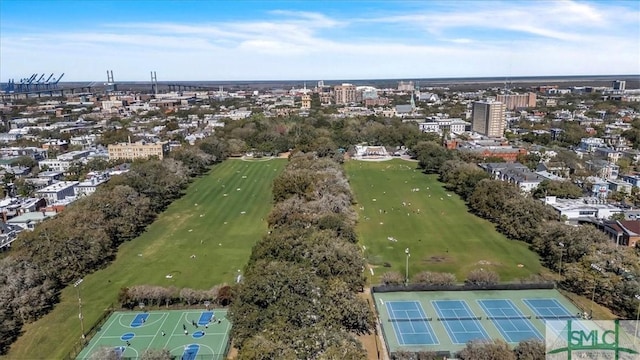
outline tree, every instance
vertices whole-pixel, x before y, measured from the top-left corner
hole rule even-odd
[[[533,339],[529,340],[525,340],[518,343],[514,350],[515,355],[517,360],[544,360],[546,355],[545,344],[540,340]]]
[[[543,198],[547,196],[555,196],[560,198],[564,198],[575,199],[579,198],[584,194],[581,188],[569,181],[543,180],[533,192],[533,197],[538,198]]]
[[[120,358],[114,347],[109,347],[103,346],[105,347],[100,347],[91,354],[90,359],[91,360],[119,360]]]
[[[454,156],[452,152],[444,148],[437,143],[433,142],[419,142],[412,150],[419,162],[419,166],[427,173],[437,173],[439,169],[445,161],[453,159]]]
[[[477,269],[472,271],[467,275],[467,279],[465,280],[465,284],[472,285],[482,286],[487,285],[493,285],[499,283],[499,275],[493,271],[481,269]]]
[[[497,339],[490,341],[483,342],[481,341],[472,341],[468,343],[463,350],[458,353],[458,357],[462,360],[476,360],[480,359],[503,360],[516,360],[515,354],[511,350],[506,342]]]
[[[440,286],[451,285],[455,284],[456,278],[454,274],[449,273],[445,273],[424,271],[417,274],[413,277],[413,282],[415,283]]]
[[[385,285],[398,285],[403,284],[405,280],[403,275],[396,271],[388,271],[390,272],[386,272],[380,277],[380,281]]]
[[[140,359],[143,360],[173,360],[174,356],[172,355],[168,349],[147,349],[141,354]]]

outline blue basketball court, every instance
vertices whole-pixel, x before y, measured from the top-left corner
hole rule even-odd
[[[421,305],[418,301],[391,301],[385,303],[389,316],[389,320],[392,324],[398,343],[402,345],[437,345],[439,343],[429,323],[429,319],[425,313]]]
[[[542,335],[534,327],[530,320],[531,316],[526,316],[519,310],[516,307],[511,300],[505,299],[493,299],[489,300],[477,300],[478,303],[489,318],[500,332],[507,342],[514,343],[530,339],[543,339]]]
[[[480,323],[480,317],[476,317],[464,300],[432,300],[432,304],[438,315],[438,320],[442,322],[453,344],[464,344],[472,340],[482,340],[490,338],[486,331]]]

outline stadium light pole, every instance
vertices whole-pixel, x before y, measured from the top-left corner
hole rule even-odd
[[[593,311],[595,296],[596,284],[596,276],[594,273],[594,283],[592,297],[591,302],[590,317],[593,318]],[[594,263],[591,263],[590,267],[595,270],[601,273],[603,273],[603,269],[598,265]]]
[[[79,313],[79,317],[81,328],[81,337],[84,343],[85,336],[82,312],[82,304],[80,294],[80,290],[79,285],[83,282],[83,278],[81,278],[74,283],[74,287],[76,288],[78,299]]]
[[[558,273],[559,271],[559,277],[561,277],[562,271],[562,262],[564,246],[565,246],[564,243],[560,242],[558,244],[560,247],[560,255],[559,268]]]
[[[405,281],[405,285],[408,285],[408,281],[409,279],[408,275],[409,269],[409,259],[410,255],[409,248],[407,248],[405,249],[406,259],[406,264]]]

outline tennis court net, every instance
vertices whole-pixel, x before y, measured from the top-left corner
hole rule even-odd
[[[549,315],[547,316],[536,316],[536,319],[551,320],[559,320],[576,319],[580,319],[580,318],[574,315]]]
[[[474,320],[481,320],[481,317],[479,316],[475,316],[477,317],[470,316],[472,317],[442,317],[437,318],[437,321],[455,321]]]
[[[488,316],[487,319],[490,320],[503,320],[522,319],[531,319],[532,317],[533,316],[519,315],[517,316]]]
[[[391,318],[387,321],[392,322],[415,322],[428,321],[432,321],[432,318],[430,317],[426,317],[424,318]]]

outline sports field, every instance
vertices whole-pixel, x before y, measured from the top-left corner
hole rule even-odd
[[[149,226],[146,232],[139,237],[122,245],[114,262],[106,268],[85,277],[78,289],[82,299],[85,328],[90,327],[109,306],[116,303],[118,294],[122,287],[141,284],[209,289],[217,284],[234,282],[239,270],[246,264],[252,247],[267,231],[265,219],[272,206],[272,182],[285,166],[287,159],[279,159],[257,162],[250,162],[234,159],[218,164],[207,174],[195,180],[189,187],[183,197],[177,200]],[[11,359],[40,359],[63,358],[80,338],[80,324],[78,318],[78,294],[72,285],[61,292],[61,301],[54,310],[41,319],[24,327],[24,334],[12,346],[7,356]]]
[[[389,352],[404,351],[449,351],[453,353],[462,349],[469,340],[502,339],[512,345],[524,340],[531,339],[544,340],[546,320],[555,320],[578,319],[581,312],[555,289],[537,289],[529,290],[439,291],[374,293],[374,299]]]
[[[139,358],[148,349],[168,349],[176,359],[187,360],[203,359],[220,360],[224,359],[227,348],[229,332],[231,325],[226,318],[226,310],[194,310],[181,311],[119,312],[113,313],[101,329],[91,340],[77,358],[79,360],[90,359],[92,353],[103,347],[111,348],[125,358]]]
[[[456,194],[445,190],[435,175],[426,175],[416,169],[417,163],[396,159],[382,162],[347,161],[345,167],[352,189],[356,196],[359,218],[357,229],[360,242],[373,272],[373,279],[376,283],[380,274],[392,270],[398,271],[404,275],[406,263],[405,249],[410,248],[409,267],[409,277],[423,271],[453,272],[459,281],[464,280],[469,271],[480,268],[489,269],[498,273],[503,281],[524,278],[542,271],[537,254],[529,250],[526,243],[509,240],[497,232],[491,223],[468,212],[466,205]],[[384,267],[385,262],[390,266]]]

